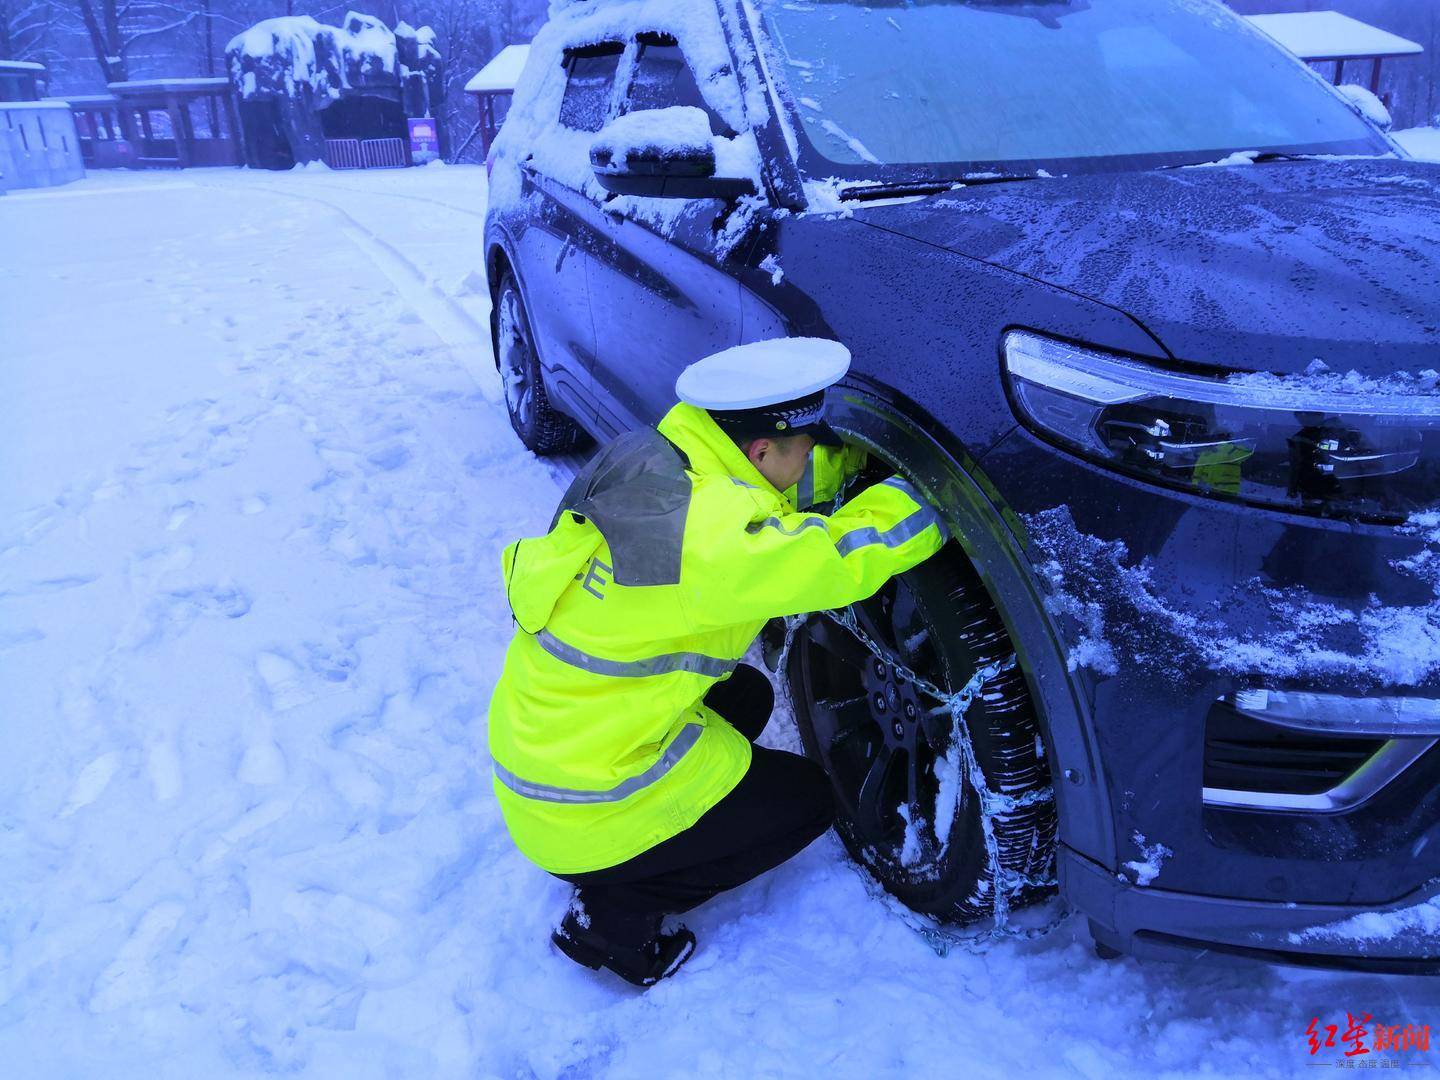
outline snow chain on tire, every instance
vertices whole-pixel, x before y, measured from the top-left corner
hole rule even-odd
[[[1014,654],[978,669],[960,690],[951,693],[919,675],[873,640],[859,625],[850,608],[817,613],[847,630],[873,655],[918,690],[938,703],[931,711],[932,716],[948,711],[952,718],[952,738],[960,750],[964,770],[980,801],[980,816],[991,879],[994,883],[990,927],[964,934],[917,913],[887,894],[870,875],[864,874],[867,890],[886,905],[942,957],[957,947],[980,952],[988,943],[1001,939],[1031,940],[1048,935],[1070,916],[1063,907],[1052,919],[1038,927],[1026,928],[1010,926],[1010,900],[1027,888],[1057,886],[1055,878],[1039,880],[1007,870],[1002,864],[994,829],[994,817],[1035,803],[1054,801],[1053,790],[1047,787],[1032,790],[1017,797],[993,791],[979,764],[966,722],[966,713],[988,683],[1017,664]],[[786,671],[796,633],[807,620],[806,615],[786,618],[786,635],[776,670]]]

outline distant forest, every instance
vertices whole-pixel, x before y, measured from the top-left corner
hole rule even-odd
[[[286,14],[307,14],[336,25],[351,8],[381,17],[392,26],[401,21],[433,27],[446,65],[447,100],[444,117],[458,142],[474,125],[474,107],[461,91],[467,79],[506,44],[528,41],[545,19],[546,0],[344,0],[326,5],[318,0],[0,0],[0,58],[41,61],[49,66],[54,94],[98,92],[106,82],[140,78],[224,74],[224,47],[232,36],[261,19]],[[1440,122],[1440,0],[1227,0],[1242,14],[1333,9],[1340,11],[1422,43],[1427,55],[1387,62],[1382,90],[1389,95],[1398,127]],[[1366,64],[1347,69],[1347,81],[1368,82]]]

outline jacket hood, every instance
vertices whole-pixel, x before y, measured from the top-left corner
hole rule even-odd
[[[857,220],[992,264],[1120,309],[1145,327],[1175,359],[1241,371],[1299,372],[1319,358],[1333,369],[1379,376],[1440,365],[1440,166],[1396,159],[1360,159],[1275,163],[1043,179],[955,191],[918,202],[856,211]]]
[[[631,431],[601,448],[576,477],[562,499],[548,535],[516,541],[506,548],[501,559],[506,592],[516,623],[527,633],[538,633],[548,623],[558,600],[602,547],[608,545],[613,565],[607,568],[617,582],[631,586],[677,583],[690,485],[685,472],[733,477],[782,503],[787,503],[704,410],[682,403],[675,406],[654,430]]]
[[[538,633],[547,624],[560,597],[603,543],[603,538],[593,524],[571,513],[561,513],[551,531],[544,537],[522,539],[509,545],[502,554],[502,570],[507,598],[517,625],[527,633]]]

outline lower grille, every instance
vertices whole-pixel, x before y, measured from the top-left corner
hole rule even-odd
[[[1385,746],[1386,739],[1373,736],[1342,736],[1310,733],[1269,724],[1238,712],[1231,704],[1222,700],[1213,705],[1207,719],[1204,766],[1204,788],[1297,795],[1319,795],[1336,787]]]

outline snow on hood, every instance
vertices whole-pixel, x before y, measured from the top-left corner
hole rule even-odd
[[[854,217],[1106,304],[1138,320],[1177,360],[1235,371],[1302,372],[1317,358],[1335,370],[1383,376],[1440,363],[1440,167],[1396,158],[1283,163],[1041,179],[960,190],[905,205],[855,208]]]

